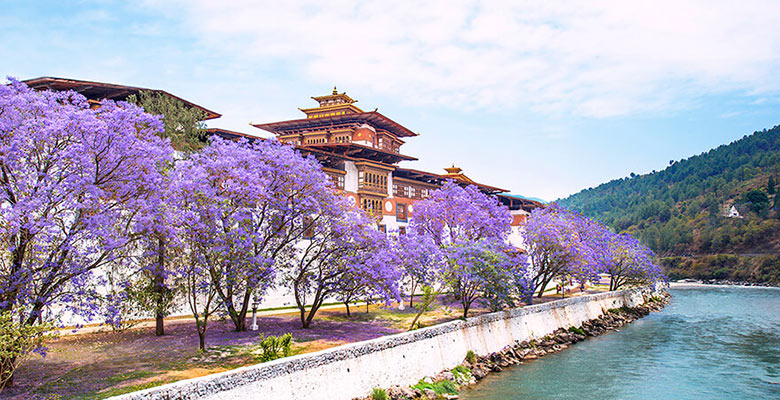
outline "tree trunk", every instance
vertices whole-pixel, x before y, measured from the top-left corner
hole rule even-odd
[[[198,332],[199,340],[199,350],[202,352],[206,352],[205,337],[207,329],[207,318],[204,318],[203,321],[199,321],[196,319],[197,328]]]
[[[466,319],[468,315],[468,313],[470,306],[464,303],[463,306],[464,311],[463,315],[463,319]]]
[[[158,336],[162,336],[165,334],[164,329],[164,315],[160,312],[158,311],[156,315],[156,328],[155,335]]]
[[[199,339],[199,350],[202,352],[206,352],[205,341],[205,332],[198,331]]]
[[[298,305],[300,306],[298,306],[300,313],[300,318],[303,330],[304,329],[308,329],[308,324],[306,319],[306,315],[305,306]]]
[[[235,331],[238,332],[243,332],[247,330],[246,318],[245,315],[242,316],[243,313],[239,312],[237,316],[237,320],[235,322]]]
[[[543,296],[546,286],[550,283],[550,279],[547,280],[542,282],[537,297],[541,298]]]
[[[417,285],[415,281],[413,279],[411,290],[409,302],[409,308],[413,308],[413,303],[416,287]]]
[[[315,314],[319,307],[318,303],[315,301],[312,305],[308,314],[304,319],[302,314],[303,325],[302,328],[305,329],[309,329],[311,322],[313,319]]]
[[[158,239],[158,259],[157,266],[154,272],[154,282],[156,294],[156,327],[155,336],[164,336],[164,323],[165,293],[165,286],[163,270],[165,257],[164,254],[165,248],[163,239]]]
[[[348,317],[350,316],[350,312],[349,303],[348,301],[344,301],[346,302],[344,303],[346,307],[346,313]]]

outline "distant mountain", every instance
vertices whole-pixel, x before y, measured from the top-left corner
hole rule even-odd
[[[525,195],[515,194],[510,194],[504,193],[501,195],[523,199],[530,200],[546,204],[548,203],[548,201],[537,197],[523,196]]]
[[[744,254],[754,256],[766,254],[780,254],[780,209],[777,183],[780,178],[780,125],[771,129],[753,133],[731,143],[681,161],[670,161],[670,165],[663,171],[617,179],[559,200],[559,204],[582,212],[605,223],[616,230],[633,234],[660,255],[670,257],[721,254]],[[727,271],[716,274],[720,279],[741,278]]]

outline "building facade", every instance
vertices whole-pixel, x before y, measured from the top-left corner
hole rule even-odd
[[[293,145],[304,154],[311,154],[318,160],[336,188],[348,196],[352,204],[363,209],[376,218],[379,230],[404,233],[410,219],[414,214],[414,203],[426,198],[447,180],[452,180],[462,185],[474,185],[487,194],[494,196],[509,209],[513,217],[510,243],[522,249],[522,227],[531,210],[541,205],[539,202],[508,193],[503,189],[476,182],[466,176],[461,169],[453,165],[442,174],[404,168],[401,162],[416,160],[416,158],[402,153],[402,145],[418,134],[377,111],[364,111],[356,105],[357,101],[344,93],[340,93],[334,88],[331,94],[311,98],[317,102],[317,107],[299,109],[304,115],[298,119],[252,125],[273,134],[279,141]],[[123,100],[142,91],[149,91],[181,100],[185,106],[201,110],[205,120],[220,118],[218,113],[162,90],[99,82],[53,77],[42,77],[23,81],[30,87],[39,90],[72,90],[85,96],[93,107],[97,107],[102,99]],[[257,136],[212,127],[208,133],[232,139],[241,138],[257,139]]]
[[[353,205],[360,207],[376,218],[379,229],[388,232],[404,233],[409,220],[414,214],[414,203],[426,198],[446,181],[451,180],[463,185],[474,185],[487,194],[495,196],[510,209],[513,216],[513,229],[511,242],[519,248],[522,244],[520,229],[531,209],[541,205],[537,202],[508,194],[506,190],[475,182],[462,173],[460,168],[453,166],[445,169],[445,175],[405,168],[400,163],[417,159],[403,154],[401,149],[405,141],[419,135],[375,110],[366,112],[355,105],[356,101],[345,93],[339,93],[335,88],[330,95],[311,97],[318,103],[318,107],[298,109],[305,115],[298,119],[252,125],[273,134],[282,142],[294,145],[302,152],[316,157],[335,186],[345,194]]]

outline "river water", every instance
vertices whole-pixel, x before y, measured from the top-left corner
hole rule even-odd
[[[561,352],[491,374],[479,383],[460,392],[462,399],[780,399],[780,288],[698,287],[671,289],[672,301],[664,310],[634,322],[617,332],[613,332],[578,343]]]

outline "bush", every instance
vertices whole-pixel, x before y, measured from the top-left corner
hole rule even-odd
[[[476,364],[476,363],[478,359],[477,355],[471,350],[469,350],[466,355],[465,359],[471,364]]]
[[[291,354],[291,340],[292,336],[290,332],[279,337],[275,336],[270,336],[264,339],[262,334],[260,335],[261,339],[260,345],[262,349],[262,352],[260,358],[262,362],[269,361],[288,356]]]
[[[50,324],[34,325],[29,325],[23,324],[14,319],[11,311],[0,312],[0,391],[11,382],[15,371],[26,359],[34,353],[45,355],[44,341],[54,336],[51,332],[52,327]]]
[[[387,400],[387,395],[385,390],[381,388],[374,388],[371,397],[372,400]]]
[[[471,380],[472,375],[470,369],[462,365],[459,365],[454,368],[451,371],[455,377],[456,381],[463,382]]]
[[[423,382],[425,381],[421,380],[415,385],[411,387],[414,389],[418,389],[422,391],[429,389],[434,391],[437,395],[448,394],[458,394],[457,385],[451,381],[447,380],[438,381],[431,383]]]
[[[582,329],[578,327],[571,326],[568,330],[571,333],[583,335],[585,335],[585,331]]]

